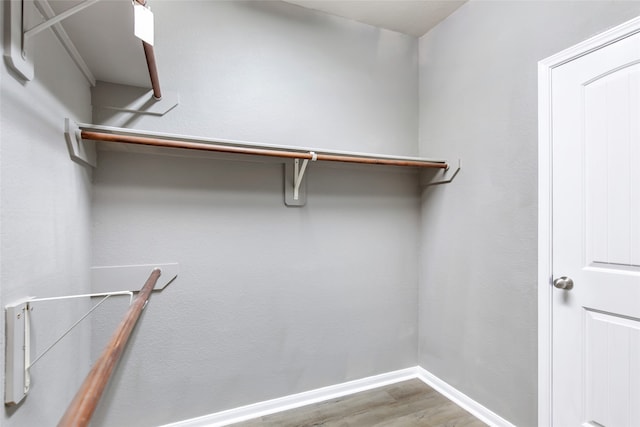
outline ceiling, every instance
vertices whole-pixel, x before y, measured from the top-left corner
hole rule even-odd
[[[423,35],[467,1],[468,0],[285,0],[286,2],[368,24],[418,37]]]
[[[133,17],[130,0],[103,0],[64,20],[62,24],[94,76],[98,80],[144,87],[149,87],[149,79],[144,57],[141,53],[140,42],[132,35]],[[406,34],[419,37],[464,4],[468,0],[285,0],[289,3]],[[58,14],[80,3],[82,0],[48,0],[54,10]],[[149,2],[153,7],[153,0]],[[182,2],[174,0],[176,4]],[[102,24],[109,21],[109,25]]]

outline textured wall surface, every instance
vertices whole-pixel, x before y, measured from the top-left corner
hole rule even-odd
[[[536,426],[537,369],[537,61],[639,14],[639,2],[497,2],[471,1],[420,40],[420,153],[448,158],[461,158],[463,169],[452,185],[435,187],[423,192],[422,205],[419,329],[419,365],[518,426]]]
[[[419,189],[415,172],[373,167],[313,164],[309,166],[307,207],[290,209],[283,205],[282,164],[101,151],[93,198],[93,265],[180,262],[181,276],[162,293],[154,294],[109,393],[95,418],[100,425],[157,425],[416,365],[417,354],[417,313]],[[164,88],[180,92],[181,105],[162,118],[121,114],[94,108],[95,121],[170,132],[275,143],[411,155],[417,152],[418,84],[417,39],[278,2],[190,2],[188,7],[173,7],[173,1],[153,3],[157,22],[170,21],[175,34],[156,34],[157,58],[173,58],[159,63]],[[94,356],[103,345],[113,326],[99,318],[94,324]],[[107,310],[122,310],[111,303]]]
[[[25,83],[17,80],[4,61],[0,65],[0,242],[0,300],[3,306],[29,296],[42,297],[86,293],[89,288],[90,243],[90,176],[88,171],[70,160],[64,137],[64,118],[69,117],[82,121],[90,120],[90,91],[87,83],[53,35],[46,32],[34,39],[35,80]],[[90,366],[90,323],[85,323],[75,330],[33,367],[31,391],[19,407],[4,408],[0,421],[3,426],[36,426],[53,425],[59,419]],[[76,300],[68,302],[35,304],[32,319],[32,360],[57,338],[89,308],[89,301]],[[0,383],[4,385],[4,345],[0,355]],[[5,330],[3,314],[0,329]]]

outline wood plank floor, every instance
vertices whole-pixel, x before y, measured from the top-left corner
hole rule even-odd
[[[244,422],[233,424],[233,427],[308,427],[314,426],[333,427],[407,427],[411,426],[434,427],[481,427],[485,424],[419,380],[415,379],[322,402],[291,410],[265,416]]]

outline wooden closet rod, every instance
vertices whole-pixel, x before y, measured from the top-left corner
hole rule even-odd
[[[154,99],[159,100],[162,98],[157,68],[153,46],[143,41],[142,42],[147,64],[153,91],[153,95]]]
[[[87,426],[106,386],[124,350],[133,329],[150,296],[152,290],[161,274],[160,269],[154,269],[127,312],[99,358],[86,378],[58,424],[59,427],[80,427]]]
[[[160,100],[162,96],[155,57],[154,50],[153,46],[142,40],[143,49],[144,51],[150,78],[153,91],[153,95],[156,100]],[[146,6],[147,0],[135,0],[143,6]]]
[[[81,138],[89,140],[174,148],[254,155],[283,158],[316,160],[321,161],[332,161],[354,163],[412,167],[448,169],[448,163],[423,160],[388,158],[381,156],[361,156],[341,154],[316,153],[309,151],[298,151],[279,149],[244,147],[196,142],[183,141],[171,139],[116,134],[104,132],[81,130]]]

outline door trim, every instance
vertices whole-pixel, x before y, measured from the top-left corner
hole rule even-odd
[[[538,130],[539,134],[538,153],[538,425],[553,426],[552,389],[552,329],[553,325],[552,312],[552,276],[553,272],[552,257],[552,187],[553,183],[552,168],[552,126],[553,122],[551,101],[552,77],[553,69],[594,51],[640,32],[640,16],[538,62]]]

